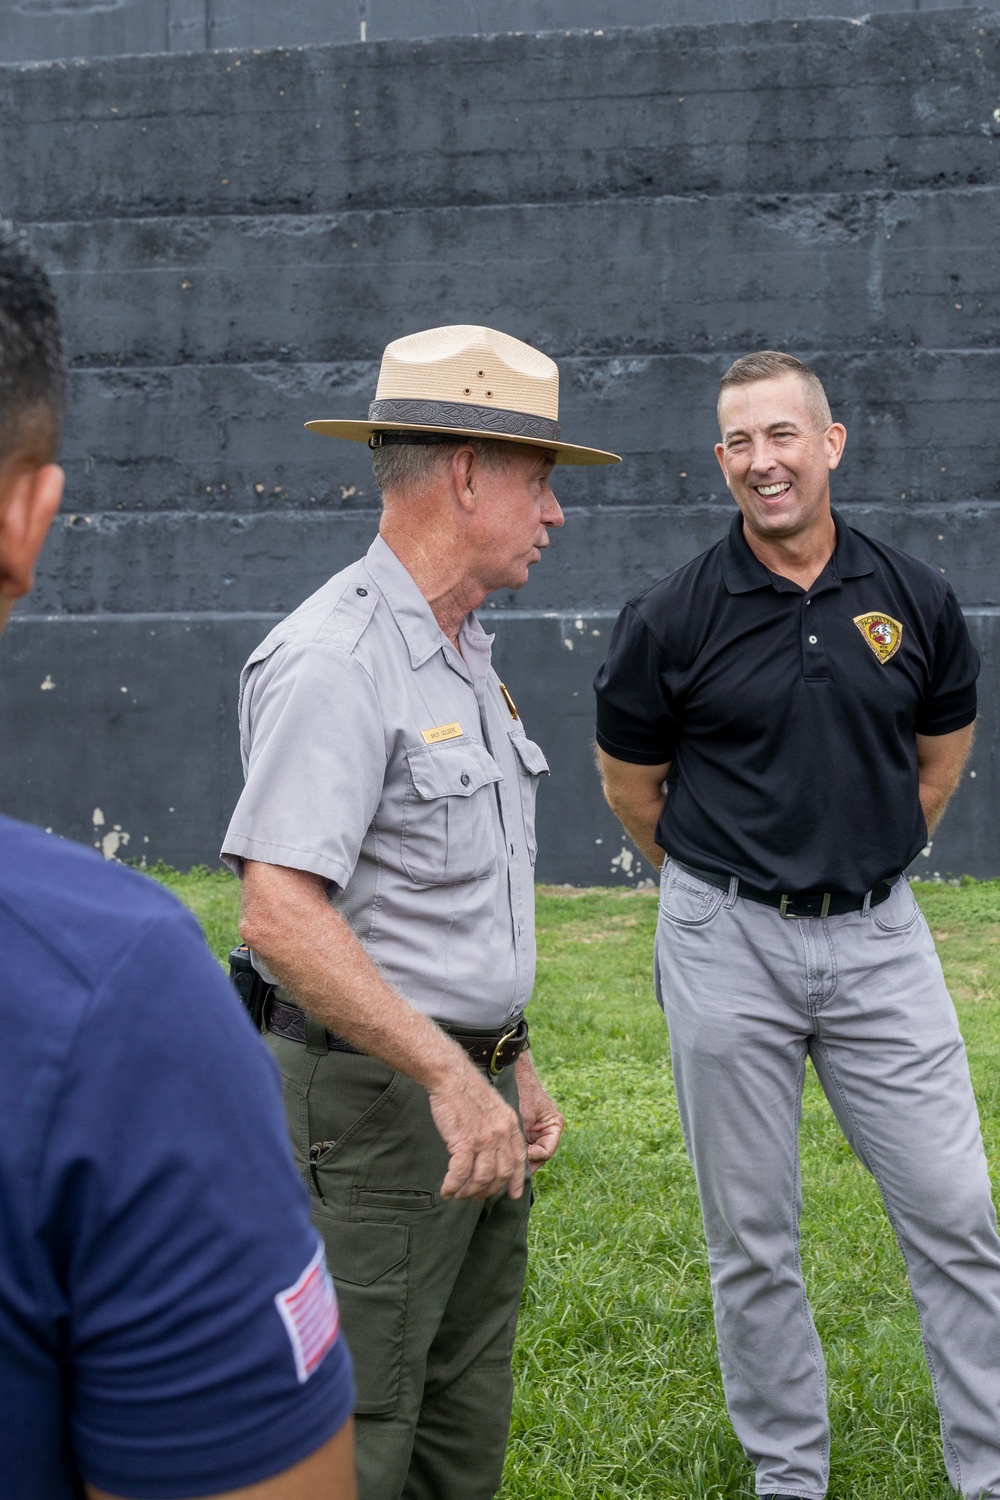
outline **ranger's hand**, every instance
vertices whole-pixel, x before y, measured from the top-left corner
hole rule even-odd
[[[444,1083],[428,1092],[434,1122],[449,1152],[449,1167],[441,1188],[442,1198],[484,1199],[506,1188],[511,1198],[518,1199],[524,1191],[526,1172],[526,1147],[517,1115],[488,1081],[463,1059],[462,1067],[450,1070]]]
[[[555,1155],[566,1121],[543,1087],[535,1070],[529,1053],[524,1052],[515,1064],[519,1096],[519,1107],[528,1149],[529,1168],[532,1172]]]

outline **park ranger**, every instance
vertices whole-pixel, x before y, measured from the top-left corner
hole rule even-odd
[[[318,433],[370,443],[384,506],[378,533],[366,556],[339,573],[274,630],[251,656],[242,678],[240,716],[246,784],[224,842],[224,858],[243,877],[243,935],[265,980],[278,982],[265,1012],[268,1039],[281,1070],[295,1151],[310,1186],[355,1363],[360,1500],[487,1500],[499,1484],[511,1408],[511,1349],[526,1260],[527,1171],[553,1155],[564,1123],[531,1065],[524,1013],[534,979],[533,883],[535,795],[547,763],[491,666],[490,643],[473,612],[492,590],[521,588],[563,517],[548,481],[554,463],[602,464],[616,456],[560,441],[557,365],[532,347],[486,327],[457,326],[416,333],[387,346],[368,420],[309,422]]]
[[[846,438],[813,371],[788,355],[764,350],[736,361],[721,383],[717,456],[739,511],[723,541],[626,605],[597,680],[600,760],[609,802],[642,850],[662,871],[656,958],[657,989],[668,1021],[679,1107],[698,1186],[708,1244],[719,1351],[729,1411],[764,1496],[820,1500],[827,1486],[829,1441],[822,1355],[804,1291],[798,1252],[798,1117],[807,1055],[853,1149],[878,1182],[905,1257],[939,1405],[948,1477],[963,1497],[1000,1497],[1000,1242],[964,1048],[930,935],[902,872],[927,841],[959,780],[972,738],[979,664],[954,594],[939,571],[851,528],[830,509],[830,480]]]

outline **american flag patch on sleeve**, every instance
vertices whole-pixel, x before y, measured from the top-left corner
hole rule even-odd
[[[334,1286],[326,1266],[323,1247],[321,1243],[314,1256],[295,1283],[275,1296],[275,1303],[291,1342],[299,1384],[307,1381],[335,1341],[339,1330],[339,1314]]]

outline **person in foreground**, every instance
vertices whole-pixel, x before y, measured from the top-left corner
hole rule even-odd
[[[798,1121],[807,1056],[853,1150],[875,1176],[906,1261],[940,1412],[947,1474],[962,1497],[1000,1497],[1000,1242],[964,1046],[928,928],[901,873],[928,840],[959,780],[972,741],[978,660],[953,592],[939,571],[855,530],[830,508],[829,474],[839,463],[846,437],[814,372],[788,355],[765,351],[739,359],[721,381],[718,458],[739,512],[724,540],[625,606],[597,681],[599,759],[608,801],[643,853],[663,870],[656,947],[657,992],[668,1022],[681,1122],[697,1181],[708,1245],[720,1362],[731,1419],[756,1472],[758,1494],[820,1500],[827,1488],[829,1436],[822,1355],[806,1297],[798,1253],[800,1198]]]
[[[552,1157],[564,1123],[531,1064],[524,1011],[534,983],[534,812],[537,784],[549,768],[491,665],[490,641],[473,613],[492,590],[522,588],[563,515],[548,483],[554,462],[613,463],[615,456],[560,441],[557,366],[539,351],[493,329],[462,325],[414,333],[387,346],[368,420],[309,422],[320,433],[371,443],[383,505],[379,531],[366,556],[340,572],[270,633],[243,670],[240,714],[246,784],[225,839],[223,857],[243,879],[243,936],[265,981],[277,981],[264,1022],[282,1073],[294,1148],[312,1189],[315,1221],[325,1237],[356,1367],[358,1477],[361,1500],[477,1500],[494,1495],[500,1481],[512,1402],[511,1352],[526,1261],[527,1171]]]
[[[0,1298],[0,1493],[11,1500],[53,1500],[222,1496],[234,1500],[354,1500],[350,1361],[337,1332],[337,1304],[293,1163],[274,1069],[189,913],[152,881],[30,827],[0,817]],[[65,380],[56,312],[49,282],[20,235],[0,224],[0,628],[32,583],[33,566],[61,498],[63,475],[56,463]]]

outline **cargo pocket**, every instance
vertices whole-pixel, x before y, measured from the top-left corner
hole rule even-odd
[[[518,778],[528,852],[531,864],[535,865],[537,853],[537,840],[535,826],[536,801],[540,777],[551,772],[542,749],[523,734],[511,728],[509,736],[518,760],[520,774]]]
[[[371,1416],[392,1416],[398,1407],[403,1354],[408,1292],[409,1228],[398,1224],[344,1221],[321,1209],[314,1209],[313,1220],[323,1237],[329,1267],[335,1283],[343,1331],[353,1359],[356,1390],[356,1414]]]
[[[500,768],[481,744],[464,738],[438,744],[412,747],[407,754],[410,778],[403,811],[401,841],[401,864],[416,884],[435,886],[453,884],[486,876],[495,868],[497,857],[492,785],[502,779]]]

